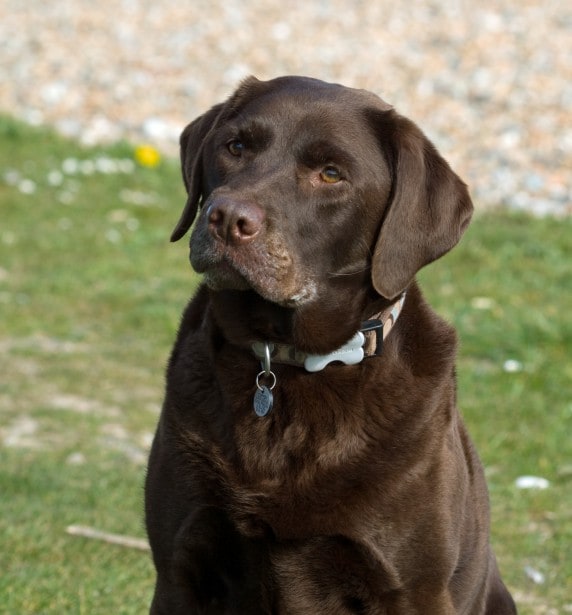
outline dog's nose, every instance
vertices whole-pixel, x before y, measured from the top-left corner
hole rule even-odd
[[[209,207],[207,213],[209,229],[212,235],[228,244],[239,245],[253,240],[261,230],[265,217],[264,211],[258,206],[253,204],[221,198],[213,201]]]

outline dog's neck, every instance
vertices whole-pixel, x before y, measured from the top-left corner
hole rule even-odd
[[[382,311],[374,315],[368,320],[362,323],[361,327],[350,340],[330,353],[324,354],[312,354],[298,350],[294,345],[258,341],[252,344],[252,349],[256,357],[262,361],[264,369],[270,369],[270,362],[302,367],[309,372],[322,371],[329,363],[340,362],[350,366],[360,363],[365,357],[378,356],[382,353],[383,342],[390,332],[398,318],[404,304],[406,293],[404,292],[399,299]]]

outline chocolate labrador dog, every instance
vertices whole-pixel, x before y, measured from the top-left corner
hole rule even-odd
[[[190,123],[181,136],[182,169],[189,200],[171,238],[180,240],[197,217],[190,239],[190,261],[204,281],[185,311],[168,368],[166,397],[150,457],[146,487],[146,520],[157,576],[152,614],[409,615],[509,615],[517,611],[500,577],[489,541],[489,509],[483,469],[456,408],[455,331],[426,304],[414,279],[417,271],[453,248],[470,221],[473,206],[465,186],[416,125],[373,94],[308,78],[284,77],[265,82],[249,77],[229,99]]]

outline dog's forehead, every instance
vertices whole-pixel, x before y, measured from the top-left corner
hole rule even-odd
[[[284,77],[265,82],[252,82],[243,89],[238,101],[237,110],[239,116],[257,117],[261,120],[267,118],[272,120],[279,119],[281,123],[289,120],[289,124],[311,120],[340,123],[347,123],[361,116],[363,110],[370,108],[386,111],[393,107],[369,91],[351,88],[337,84],[324,82],[316,79],[301,77]]]

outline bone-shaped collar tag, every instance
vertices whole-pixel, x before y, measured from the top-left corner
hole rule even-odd
[[[364,357],[364,350],[363,346],[365,341],[365,337],[363,333],[357,332],[347,343],[329,354],[321,355],[308,355],[304,361],[304,368],[309,372],[315,372],[323,370],[328,364],[335,361],[339,361],[347,365],[354,365],[360,363]]]

